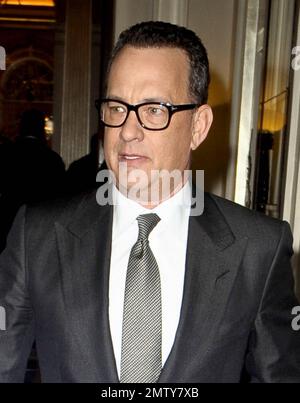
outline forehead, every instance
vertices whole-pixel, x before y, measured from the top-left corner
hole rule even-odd
[[[187,69],[189,68],[188,57],[185,51],[182,49],[174,47],[135,47],[127,45],[118,53],[113,62],[111,68],[110,72],[115,69],[120,67],[124,68],[128,65],[132,67],[135,63],[136,65],[143,64],[148,65],[155,66],[159,68],[167,67],[171,67],[172,71]]]
[[[167,88],[180,89],[187,89],[189,78],[189,62],[188,57],[184,50],[177,48],[164,47],[156,48],[137,48],[130,46],[125,46],[116,57],[112,64],[108,78],[108,91],[115,87],[126,86],[126,88],[148,86]]]

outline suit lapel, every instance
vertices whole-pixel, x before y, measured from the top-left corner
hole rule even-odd
[[[84,201],[78,209],[71,224],[66,226],[57,222],[56,226],[61,264],[61,273],[64,299],[67,317],[70,324],[72,336],[77,346],[82,352],[82,356],[88,360],[88,367],[91,373],[86,377],[91,381],[114,382],[118,381],[110,332],[108,313],[108,290],[111,243],[112,220],[113,210],[109,205],[101,207],[97,204],[95,194]]]
[[[205,211],[200,217],[190,217],[186,262],[186,268],[183,298],[179,323],[172,349],[162,371],[159,381],[160,383],[169,382],[192,381],[189,371],[194,360],[199,369],[204,359],[220,321],[228,297],[241,260],[247,239],[236,240],[223,216],[208,195],[205,201]]]

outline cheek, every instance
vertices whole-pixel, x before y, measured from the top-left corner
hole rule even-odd
[[[174,128],[172,135],[172,141],[175,145],[174,147],[177,151],[177,153],[181,153],[185,152],[186,153],[190,150],[191,146],[193,128],[192,130],[192,120],[189,116],[189,118],[185,118],[184,114],[185,112],[185,111],[180,115],[181,111],[176,115],[177,120],[173,122],[175,123]]]
[[[174,133],[170,133],[170,136],[167,136],[165,141],[160,143],[156,148],[155,158],[156,164],[154,165],[159,165],[159,168],[164,168],[169,170],[178,169],[184,169],[186,166],[188,158],[189,160],[190,148],[190,143],[188,140],[184,141],[176,136],[174,136]]]
[[[175,158],[178,162],[185,159],[189,155],[191,148],[191,134],[186,131],[183,131],[181,127],[181,131],[180,129],[175,133],[173,133],[172,141],[170,145],[169,146],[169,151],[165,152],[169,154],[168,157],[174,160]],[[168,148],[166,145],[165,149],[168,150]]]
[[[114,158],[117,140],[117,135],[112,132],[107,131],[104,136],[104,152],[106,160],[110,160]]]

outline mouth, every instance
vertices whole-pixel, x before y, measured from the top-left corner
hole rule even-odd
[[[145,155],[133,154],[126,153],[122,153],[120,154],[119,155],[119,162],[141,162],[149,159],[147,158],[149,157],[143,156]]]

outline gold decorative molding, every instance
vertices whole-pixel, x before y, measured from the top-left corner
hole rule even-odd
[[[56,5],[55,4],[54,0],[0,0],[0,6],[28,6],[47,7],[53,7]]]

